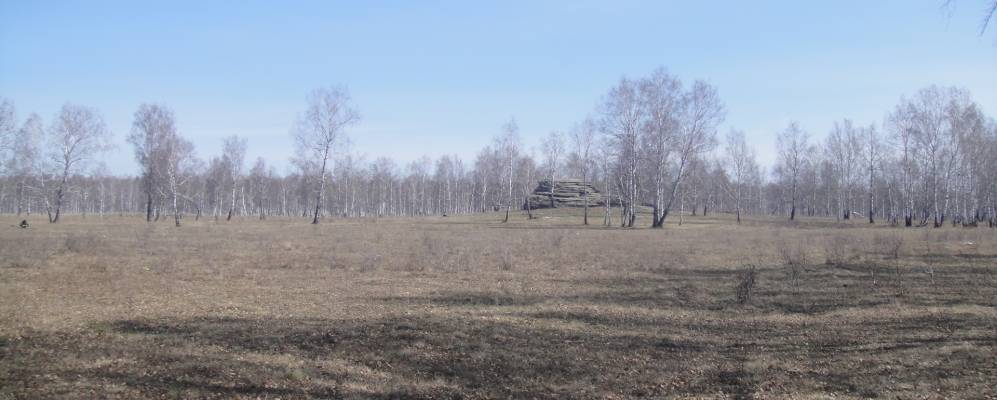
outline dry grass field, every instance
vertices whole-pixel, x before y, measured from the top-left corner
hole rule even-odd
[[[817,219],[789,225],[781,219],[752,219],[737,227],[729,216],[687,217],[681,227],[672,223],[663,230],[582,227],[578,215],[560,212],[529,221],[521,216],[503,225],[496,214],[451,218],[332,220],[314,227],[303,220],[188,221],[179,230],[167,222],[147,225],[137,216],[71,217],[54,226],[35,218],[30,229],[18,229],[12,216],[0,220],[0,399],[17,398],[764,398],[994,398],[997,385],[997,230],[985,228],[902,229]]]

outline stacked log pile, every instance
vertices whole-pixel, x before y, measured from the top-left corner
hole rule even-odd
[[[606,197],[591,184],[584,183],[580,180],[571,179],[554,181],[541,180],[535,190],[527,197],[528,205],[531,209],[566,207],[584,207],[587,197],[590,208],[604,205]]]

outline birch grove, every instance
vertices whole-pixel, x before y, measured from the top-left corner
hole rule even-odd
[[[664,227],[669,213],[683,218],[728,212],[735,224],[750,215],[789,218],[827,218],[845,223],[881,223],[904,227],[997,226],[997,124],[973,99],[968,89],[930,86],[900,98],[880,122],[841,119],[824,129],[792,122],[779,132],[747,132],[731,126],[720,147],[716,136],[727,114],[718,89],[699,80],[687,85],[661,68],[646,77],[620,79],[565,136],[555,131],[543,138],[522,138],[515,119],[501,125],[495,137],[471,161],[451,154],[405,162],[356,154],[346,146],[348,129],[359,122],[359,113],[345,89],[336,86],[313,91],[291,134],[296,150],[292,168],[278,173],[279,160],[257,159],[246,174],[243,170],[249,142],[236,136],[225,138],[222,154],[198,159],[193,144],[178,134],[174,112],[163,104],[142,104],[136,109],[127,139],[139,167],[136,176],[116,175],[97,168],[101,151],[107,148],[109,133],[97,109],[66,104],[47,125],[38,114],[29,113],[19,120],[12,100],[0,99],[0,212],[28,216],[42,212],[54,223],[67,214],[136,214],[153,223],[168,214],[177,226],[186,215],[231,219],[279,217],[309,218],[315,224],[325,216],[352,217],[418,216],[496,213],[497,222],[534,215],[525,199],[541,180],[579,179],[612,200],[601,204],[604,225]],[[760,140],[775,136],[775,164],[764,167],[758,158]],[[588,224],[589,206],[586,201],[578,224]],[[539,160],[524,144],[539,143]]]

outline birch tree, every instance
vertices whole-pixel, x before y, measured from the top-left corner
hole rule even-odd
[[[930,203],[929,212],[923,214],[921,224],[925,224],[930,213],[935,227],[940,227],[944,221],[948,210],[951,179],[959,157],[958,141],[960,133],[958,117],[971,106],[967,93],[958,89],[930,86],[919,91],[911,100],[907,107],[913,112],[913,137],[918,156],[918,166],[926,179],[927,197]]]
[[[663,226],[665,220],[678,192],[688,165],[693,160],[714,147],[716,143],[716,128],[725,118],[725,109],[715,88],[704,82],[696,81],[690,91],[683,96],[680,118],[680,127],[675,138],[675,145],[677,156],[677,167],[671,183],[671,195],[662,212],[657,227]]]
[[[480,205],[479,210],[483,213],[496,204],[493,198],[493,194],[501,181],[501,172],[503,168],[495,150],[491,146],[486,146],[477,153],[474,166],[477,183],[477,191]]]
[[[732,130],[727,135],[726,140],[724,164],[731,182],[730,194],[734,202],[736,218],[737,223],[741,224],[741,217],[742,201],[745,189],[748,184],[751,180],[752,176],[757,174],[758,166],[755,160],[755,153],[753,149],[749,147],[742,131]]]
[[[68,182],[71,175],[81,169],[99,153],[107,149],[110,136],[103,119],[97,110],[92,108],[66,103],[56,116],[49,130],[49,155],[53,162],[54,172],[59,178],[55,195],[55,215],[49,221],[56,224],[60,219]]]
[[[249,183],[253,196],[254,207],[258,213],[259,220],[265,219],[265,208],[268,201],[267,196],[269,179],[272,175],[271,169],[268,169],[266,162],[262,157],[258,157],[250,171],[249,178]]]
[[[623,220],[620,226],[633,227],[636,219],[636,209],[639,199],[639,157],[640,153],[639,140],[641,125],[645,117],[644,103],[640,101],[636,82],[623,78],[603,99],[600,105],[600,129],[610,140],[610,145],[613,149],[615,161],[622,174],[620,178],[622,192],[620,196],[623,203]]]
[[[648,78],[640,81],[640,99],[646,109],[646,117],[641,124],[641,134],[642,156],[645,162],[653,192],[652,227],[659,228],[663,225],[668,175],[671,156],[675,150],[676,139],[679,134],[681,111],[683,96],[681,82],[663,69],[658,69]]]
[[[521,145],[518,126],[513,118],[502,126],[501,132],[494,140],[494,146],[503,169],[502,176],[506,188],[505,213],[503,223],[508,222],[509,217],[514,198],[513,193],[516,174],[516,162],[519,157],[519,154]]]
[[[300,118],[293,132],[298,158],[313,169],[314,179],[315,206],[312,221],[313,225],[319,223],[322,207],[322,198],[327,182],[328,163],[333,156],[337,145],[342,141],[347,127],[356,124],[361,117],[351,103],[351,99],[346,87],[327,87],[317,89],[309,95],[306,111]]]
[[[194,173],[197,161],[195,157],[193,144],[180,136],[175,131],[162,138],[161,148],[162,166],[156,170],[161,175],[160,179],[164,184],[162,188],[163,194],[170,200],[176,228],[181,226],[181,214],[180,201],[185,200],[194,203],[192,198],[183,194],[182,189]]]
[[[868,220],[870,224],[875,224],[875,182],[876,172],[879,168],[882,160],[881,149],[881,140],[874,124],[862,129],[863,132],[865,149],[863,153],[865,165],[868,176],[867,190],[868,208]]]
[[[154,197],[160,189],[157,179],[163,175],[159,169],[165,160],[163,152],[167,140],[176,134],[175,116],[171,110],[163,105],[151,104],[142,104],[134,114],[134,119],[131,132],[126,140],[134,147],[136,161],[140,164],[141,176],[146,198],[146,220],[151,222],[153,218]]]
[[[518,158],[516,167],[519,184],[523,197],[528,219],[534,219],[531,206],[529,203],[529,194],[536,181],[535,178],[536,164],[531,150],[531,153]]]
[[[235,211],[237,194],[242,178],[246,152],[247,148],[247,139],[233,135],[223,139],[223,154],[222,159],[228,174],[227,179],[230,189],[230,199],[226,220],[231,220]]]
[[[544,156],[544,166],[546,171],[546,178],[551,182],[550,191],[548,194],[551,208],[556,207],[553,199],[554,183],[556,179],[556,174],[559,168],[564,150],[564,142],[563,135],[557,131],[551,131],[542,141],[542,149]]]
[[[31,211],[29,197],[34,192],[42,191],[40,187],[32,187],[30,183],[42,174],[45,170],[41,147],[45,137],[45,130],[41,117],[33,112],[28,117],[21,128],[15,133],[10,145],[10,156],[7,161],[6,167],[10,176],[15,180],[15,189],[16,213],[19,217],[25,210],[29,215]]]
[[[863,139],[851,120],[846,119],[841,122],[835,122],[831,131],[826,139],[824,148],[828,153],[827,159],[833,167],[835,172],[833,177],[836,181],[836,194],[837,216],[846,220],[850,219],[852,212],[851,203],[853,199],[852,192],[857,179],[863,147]]]
[[[12,177],[11,169],[7,162],[13,157],[7,153],[12,147],[17,125],[15,109],[12,102],[0,96],[0,204],[2,204],[6,194],[6,186],[10,179],[2,179],[6,176],[8,178]]]
[[[790,207],[789,220],[795,220],[799,186],[799,181],[802,170],[806,163],[806,159],[808,135],[800,126],[796,121],[792,121],[783,132],[778,135],[777,139],[779,170],[786,185],[789,186],[790,198]]]
[[[900,168],[902,172],[902,178],[901,182],[902,190],[904,225],[909,228],[913,225],[914,203],[913,187],[914,183],[915,135],[915,119],[913,103],[902,97],[900,103],[887,118],[892,135],[892,145],[900,154]]]
[[[574,151],[578,173],[579,173],[582,179],[583,186],[587,188],[589,183],[590,176],[593,164],[593,147],[596,143],[596,136],[597,130],[595,122],[591,118],[587,118],[572,129],[570,136]],[[582,194],[584,198],[583,207],[583,225],[589,225],[588,217],[589,211],[588,192]]]
[[[5,160],[5,153],[12,148],[17,125],[15,108],[13,102],[0,96],[0,172],[2,172],[3,164]]]

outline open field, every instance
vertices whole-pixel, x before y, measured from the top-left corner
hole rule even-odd
[[[330,220],[315,227],[304,220],[188,221],[178,230],[167,221],[148,225],[136,216],[72,217],[52,226],[37,218],[29,229],[16,229],[13,217],[0,217],[0,398],[572,398],[984,398],[997,392],[997,230],[985,228],[902,229],[818,219],[790,225],[781,220],[755,219],[737,227],[728,216],[686,217],[684,226],[668,225],[665,230],[581,227],[577,216],[559,212],[537,220],[500,224],[498,215],[411,219]],[[746,278],[754,265],[754,286]]]

